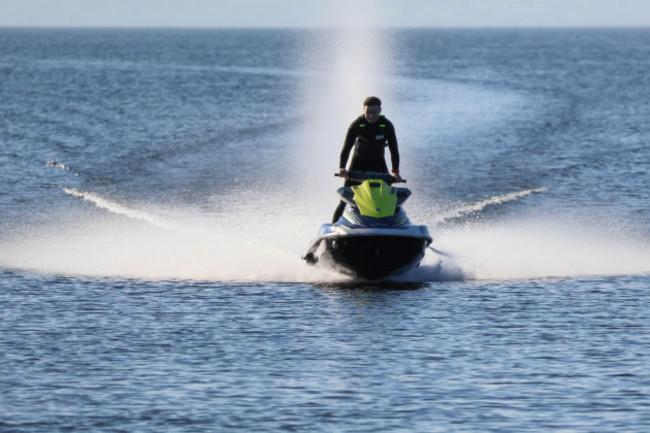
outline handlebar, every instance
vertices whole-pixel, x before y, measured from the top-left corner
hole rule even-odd
[[[406,183],[405,178],[399,181],[393,176],[387,173],[381,173],[369,171],[370,172],[358,171],[347,171],[347,177],[342,176],[338,173],[334,173],[334,176],[339,177],[343,177],[349,179],[353,181],[362,182],[366,180],[382,180],[389,184],[401,182]]]

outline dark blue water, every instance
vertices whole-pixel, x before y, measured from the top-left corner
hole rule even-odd
[[[140,432],[284,431],[505,431],[646,432],[650,426],[650,198],[647,171],[650,158],[650,31],[646,29],[416,30],[384,32],[350,38],[333,31],[285,30],[95,30],[1,29],[0,34],[0,180],[0,432],[117,431]],[[299,257],[336,205],[334,172],[345,130],[369,93],[383,98],[385,114],[395,123],[402,153],[402,171],[413,194],[406,206],[413,222],[428,224],[441,255],[429,253],[421,268],[397,281],[367,284],[308,267]]]

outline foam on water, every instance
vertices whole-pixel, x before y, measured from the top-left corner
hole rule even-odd
[[[332,278],[329,272],[320,272],[306,266],[300,256],[304,241],[309,236],[299,233],[296,226],[283,224],[281,216],[265,215],[237,208],[225,215],[206,213],[198,209],[172,209],[151,205],[127,204],[92,193],[64,187],[64,192],[73,197],[86,200],[107,213],[99,215],[91,214],[78,220],[64,220],[51,223],[47,227],[33,228],[18,238],[3,239],[0,254],[0,265],[4,267],[68,275],[113,276],[145,278],[257,281],[312,281]]]
[[[458,227],[437,231],[436,246],[450,255],[451,259],[463,272],[466,278],[503,280],[510,279],[524,279],[548,277],[563,277],[644,274],[650,273],[650,245],[646,242],[634,239],[606,223],[599,227],[577,220],[567,220],[557,216],[545,218],[521,218],[504,221]]]
[[[313,222],[324,209],[289,209],[295,213],[290,225],[281,214],[255,212],[243,205],[221,215],[194,209],[166,209],[160,206],[127,204],[92,193],[63,188],[71,197],[86,200],[107,213],[99,215],[91,214],[80,221],[58,221],[56,225],[30,231],[19,238],[2,240],[0,263],[3,267],[70,275],[113,276],[153,279],[192,279],[230,281],[302,281],[306,282],[343,281],[345,277],[306,264],[299,258],[309,239],[316,234]],[[650,273],[650,245],[632,240],[613,230],[590,226],[582,221],[555,219],[524,218],[440,228],[432,225],[435,249],[442,254],[428,251],[421,268],[401,277],[397,281],[438,281],[462,279],[493,279],[497,280],[590,275],[639,274]],[[481,212],[487,205],[496,205],[528,195],[531,191],[523,191],[461,206],[453,212],[442,212],[437,221],[466,212]]]

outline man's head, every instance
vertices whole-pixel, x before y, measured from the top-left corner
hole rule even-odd
[[[364,116],[369,123],[373,123],[377,121],[381,113],[381,100],[374,96],[369,96],[364,101]]]

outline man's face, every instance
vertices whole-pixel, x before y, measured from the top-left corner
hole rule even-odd
[[[377,105],[371,105],[367,106],[364,106],[364,116],[369,123],[373,123],[377,121],[379,118],[381,111],[381,107]]]

